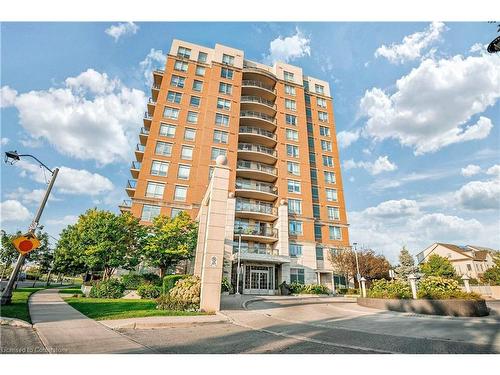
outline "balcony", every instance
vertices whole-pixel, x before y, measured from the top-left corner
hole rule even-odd
[[[260,68],[256,66],[251,66],[245,63],[244,62],[243,68],[243,72],[246,78],[252,77],[254,75],[258,75],[259,78],[265,77],[267,78],[272,82],[276,82],[277,78],[274,73],[271,72],[262,68]]]
[[[258,162],[269,164],[274,164],[277,160],[277,153],[275,149],[267,147],[262,145],[249,143],[238,143],[238,156],[248,160],[252,160]]]
[[[133,161],[131,165],[130,171],[133,178],[136,179],[138,178],[139,172],[141,167],[141,163],[139,162]]]
[[[273,248],[270,244],[264,245],[254,245],[242,244],[240,252],[240,256],[241,260],[254,261],[276,264],[289,263],[291,259],[287,256],[279,255],[279,250]],[[238,254],[238,244],[236,243],[233,247],[233,261],[237,260]]]
[[[245,246],[241,245],[241,254],[250,254],[271,255],[275,255],[273,256],[279,255],[277,249],[273,249],[273,247],[269,245],[265,246],[260,246],[256,245],[252,246],[247,245]],[[238,254],[239,247],[238,244],[234,244],[236,245],[233,245],[233,254]]]
[[[135,152],[135,154],[137,161],[142,162],[144,154],[145,147],[143,145],[139,144],[137,144]]]
[[[140,144],[142,145],[146,145],[146,144],[150,131],[144,127],[142,128],[141,129],[139,134]]]
[[[129,197],[133,197],[135,194],[135,193],[137,182],[136,180],[128,180],[126,188],[126,191]]]
[[[158,85],[162,85],[161,84],[165,71],[161,69],[157,69],[153,70],[153,83]]]
[[[276,118],[265,113],[256,111],[240,111],[240,125],[247,126],[255,126],[263,128],[269,131],[274,131],[277,125]]]
[[[256,225],[250,225],[242,226],[241,235],[242,241],[259,242],[266,243],[275,243],[278,239],[278,234],[277,229],[272,227],[271,225],[266,225],[258,224]],[[239,239],[240,229],[235,225],[234,232],[234,236],[235,240]]]
[[[160,88],[160,84],[154,83],[153,82],[151,89],[151,93],[152,101],[156,102],[158,98]]]
[[[272,184],[267,183],[263,182],[244,179],[238,178],[236,181],[236,185],[235,196],[242,197],[252,199],[256,199],[266,201],[274,201],[278,197],[277,192],[277,187]]]
[[[147,130],[148,129],[150,128],[153,116],[149,112],[145,112],[143,119],[144,126]]]
[[[277,217],[277,208],[271,204],[267,202],[256,201],[252,201],[247,199],[237,198],[235,211],[236,213],[236,217],[252,219],[257,220],[274,221]]]
[[[121,213],[128,212],[132,211],[131,210],[131,206],[132,204],[131,200],[123,200],[122,204],[119,205],[119,209]]]
[[[242,79],[242,96],[259,96],[265,99],[270,100],[275,100],[276,96],[276,91],[273,86],[272,81],[263,82],[263,81],[255,79]],[[252,78],[253,76],[246,75],[247,77]],[[259,76],[254,78],[260,78]]]
[[[239,141],[250,143],[259,143],[267,147],[275,147],[276,143],[277,143],[276,138],[277,140],[276,134],[267,130],[258,127],[240,126],[239,131]]]
[[[150,113],[154,113],[154,110],[156,106],[157,102],[155,101],[151,98],[150,97],[147,104],[148,112]]]
[[[259,96],[251,96],[247,95],[241,97],[241,107],[243,110],[256,111],[262,111],[266,114],[270,116],[275,116],[276,112],[276,107],[275,102],[271,100],[265,99]]]
[[[277,177],[277,169],[271,165],[264,164],[250,161],[246,160],[238,160],[236,172],[238,177],[260,180],[261,181],[272,182],[276,181]]]

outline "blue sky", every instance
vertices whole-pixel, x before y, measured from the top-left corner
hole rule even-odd
[[[125,198],[124,187],[129,175],[129,166],[149,91],[146,80],[152,68],[160,67],[174,37],[209,47],[219,43],[244,50],[246,59],[267,62],[280,59],[303,67],[305,74],[328,81],[332,90],[348,214],[351,225],[351,240],[382,253],[394,262],[401,246],[406,244],[414,254],[436,241],[497,247],[500,242],[500,130],[500,56],[486,55],[484,46],[497,34],[495,25],[483,23],[290,23],[101,23],[1,23],[1,78],[2,96],[1,125],[2,151],[13,149],[36,155],[50,166],[63,168],[54,193],[41,221],[53,236],[88,208],[97,207],[117,211],[117,204]],[[29,162],[1,166],[2,228],[10,231],[26,229],[37,206],[44,184],[44,174]]]

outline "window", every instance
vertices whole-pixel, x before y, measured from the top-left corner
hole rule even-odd
[[[316,260],[324,260],[323,247],[321,246],[316,246]]]
[[[288,192],[291,193],[300,193],[301,191],[301,185],[300,181],[290,180],[288,180]]]
[[[324,87],[322,85],[316,84],[315,85],[315,92],[319,94],[324,94]]]
[[[342,238],[341,232],[341,228],[337,226],[329,226],[329,235],[330,239],[335,240],[341,240]]]
[[[180,46],[178,48],[177,56],[188,59],[190,58],[191,50],[187,48]]]
[[[335,184],[336,182],[335,173],[333,172],[328,171],[324,171],[324,174],[325,182],[331,184]]]
[[[328,212],[328,216],[329,220],[340,220],[340,212],[339,207],[327,207]]]
[[[321,147],[323,151],[327,151],[331,152],[332,150],[332,145],[330,141],[322,140],[321,141]]]
[[[219,93],[222,93],[230,95],[232,94],[232,86],[233,85],[222,82],[220,82],[219,85]]]
[[[162,123],[160,125],[159,135],[171,138],[175,137],[176,130],[176,126],[175,125],[171,125]]]
[[[187,122],[192,123],[197,123],[198,119],[198,114],[197,112],[189,111],[187,117]]]
[[[174,75],[172,75],[170,83],[171,86],[175,87],[184,88],[185,82],[185,78],[180,76]]]
[[[336,201],[338,200],[338,196],[337,191],[336,189],[331,189],[327,188],[325,189],[326,193],[327,201]]]
[[[223,155],[226,156],[228,150],[219,148],[212,147],[211,152],[211,160],[215,160],[219,155]]]
[[[210,181],[213,175],[214,169],[213,165],[212,167],[211,165],[209,168],[209,181]]]
[[[298,131],[291,129],[286,129],[286,139],[289,140],[298,141]]]
[[[319,193],[318,186],[312,185],[314,186],[311,186],[312,199],[314,200],[318,200],[319,198]]]
[[[163,117],[177,120],[179,115],[179,109],[170,107],[165,107],[164,110]]]
[[[206,71],[205,67],[201,66],[196,66],[195,74],[198,76],[204,76],[205,74],[205,69]]]
[[[287,161],[287,169],[288,173],[295,175],[300,175],[300,167],[298,163]]]
[[[224,114],[216,113],[215,122],[218,125],[225,126],[229,126],[229,116]]]
[[[157,141],[155,149],[155,154],[160,155],[167,156],[171,156],[172,150],[172,145],[173,144],[164,142],[158,141]]]
[[[177,208],[172,208],[171,211],[171,218],[175,218],[179,213],[184,211],[184,210]]]
[[[172,91],[168,91],[167,98],[167,100],[168,102],[177,103],[177,104],[181,102],[182,94],[177,92]]]
[[[203,82],[198,80],[194,80],[193,83],[192,90],[199,92],[201,92],[203,88]]]
[[[213,138],[213,142],[216,143],[228,144],[228,133],[223,131],[218,130],[214,130]]]
[[[175,187],[174,196],[174,200],[179,201],[184,201],[186,200],[187,192],[187,187],[185,186],[176,185]]]
[[[230,79],[230,81],[233,77],[233,70],[226,68],[222,68],[221,71],[221,78]]]
[[[196,96],[191,96],[190,101],[190,106],[197,107],[199,107],[200,106],[201,98]]]
[[[151,165],[151,169],[150,173],[151,175],[160,176],[167,176],[169,164],[165,162],[161,162],[159,161],[153,160]]]
[[[318,111],[318,117],[320,121],[324,122],[328,122],[328,113],[324,112]]]
[[[307,129],[308,135],[311,135],[312,137],[313,133],[313,124],[309,122],[307,124]]]
[[[332,167],[334,166],[333,157],[324,155],[322,156],[323,166],[328,167]]]
[[[152,182],[148,182],[147,185],[145,197],[159,198],[162,198],[163,196],[165,185],[160,183]]]
[[[294,86],[288,85],[285,84],[285,93],[288,95],[294,96],[296,95],[296,91]]]
[[[289,99],[285,99],[285,108],[289,110],[296,111],[296,102],[293,100]]]
[[[313,217],[319,219],[320,217],[320,206],[317,204],[313,204]]]
[[[322,98],[317,97],[319,98],[317,98],[317,103],[318,107],[326,108],[327,106],[327,104],[326,99]]]
[[[304,273],[304,269],[292,268],[290,268],[290,282],[293,283],[305,284]]]
[[[185,179],[185,180],[189,179],[190,171],[190,166],[188,165],[182,165],[180,164],[178,168],[178,173],[177,178],[180,179]]]
[[[312,113],[310,108],[306,107],[306,115],[307,119],[311,119],[312,117]]]
[[[289,234],[292,235],[301,235],[303,234],[302,223],[301,221],[291,220],[289,222]]]
[[[472,271],[472,268],[470,264],[465,265],[467,266],[467,270],[470,271]]]
[[[298,244],[290,243],[289,246],[289,255],[292,257],[297,257],[302,256],[302,245]]]
[[[147,205],[143,205],[141,216],[141,220],[151,222],[156,216],[160,215],[160,208],[159,206]]]
[[[309,160],[310,164],[314,165],[316,164],[316,160],[315,155],[314,153],[309,153]]]
[[[193,141],[195,140],[196,133],[196,129],[186,128],[184,132],[184,140]]]
[[[293,115],[287,114],[285,116],[286,124],[291,125],[297,126],[297,117]]]
[[[311,180],[317,182],[317,170],[315,169],[310,169],[310,174]]]
[[[309,91],[309,82],[305,80],[303,80],[303,85],[305,90],[308,91]]]
[[[287,152],[287,156],[292,157],[299,157],[299,150],[298,146],[292,145],[287,144],[286,146]]]
[[[188,63],[184,61],[182,61],[177,60],[174,64],[174,70],[185,72],[186,72],[188,67]]]
[[[188,160],[192,160],[193,152],[193,147],[189,146],[182,146],[181,151],[181,159]]]
[[[291,214],[300,214],[302,213],[301,204],[302,203],[301,200],[288,198],[288,213]]]
[[[323,136],[330,136],[330,128],[328,127],[322,126],[318,127],[320,128],[320,135]]]
[[[305,102],[307,106],[310,106],[311,102],[311,98],[310,95],[305,94]]]
[[[206,63],[207,61],[207,53],[203,52],[200,51],[198,54],[198,59],[197,61],[202,63]]]
[[[286,71],[284,71],[284,80],[287,81],[293,82],[294,80],[294,74],[290,72]]]
[[[231,106],[231,101],[226,99],[220,98],[218,98],[217,101],[217,108],[220,109],[226,110],[230,110]]]
[[[229,55],[225,54],[223,54],[222,61],[223,64],[232,65],[230,66],[234,65],[234,56]]]
[[[319,224],[314,224],[314,232],[315,240],[321,240],[322,238],[322,226]]]

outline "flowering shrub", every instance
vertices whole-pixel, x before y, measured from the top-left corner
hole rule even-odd
[[[97,298],[116,299],[121,298],[126,287],[117,279],[110,279],[106,281],[100,281],[95,284],[92,288],[89,295],[92,298]]]
[[[465,292],[461,289],[457,280],[436,276],[429,276],[424,278],[419,282],[417,294],[418,298],[431,299],[472,299],[476,300],[481,298],[478,294]]]
[[[142,297],[140,298],[151,299],[157,298],[160,296],[161,292],[161,287],[154,285],[150,283],[142,283],[137,289],[137,294]]]
[[[200,302],[201,279],[197,276],[190,276],[177,281],[175,285],[167,294],[160,296],[157,300],[157,308],[164,310],[174,310],[195,311],[199,310]]]
[[[329,292],[328,288],[326,286],[318,284],[309,284],[291,283],[289,286],[290,290],[292,294],[328,294]]]
[[[406,282],[398,280],[389,281],[384,279],[374,280],[371,287],[367,292],[367,296],[372,298],[399,299],[408,299],[412,298],[412,295],[410,285]]]

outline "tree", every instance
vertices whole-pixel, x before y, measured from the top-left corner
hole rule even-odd
[[[396,278],[406,280],[409,275],[417,272],[418,268],[415,264],[413,256],[410,253],[404,245],[399,255],[399,265],[395,268]]]
[[[350,277],[354,275],[356,271],[353,272],[352,267],[352,261],[354,258],[354,254],[351,248],[338,248],[336,249],[331,249],[328,253],[328,257],[333,269],[341,274],[345,277],[347,283],[349,283]]]
[[[494,265],[486,270],[480,277],[482,282],[494,285],[500,285],[500,252],[496,252],[492,254]]]
[[[451,262],[446,258],[440,256],[436,254],[433,254],[429,256],[428,260],[420,265],[420,269],[422,273],[423,273],[427,276],[441,276],[447,278],[453,278],[457,276],[454,268]]]
[[[69,225],[61,231],[56,247],[54,255],[54,271],[64,274],[74,275],[83,273],[88,270],[83,253],[80,247],[74,246],[78,237],[78,231],[76,225]]]
[[[0,257],[0,261],[2,264],[2,270],[0,276],[0,280],[2,280],[6,272],[9,268],[15,261],[19,255],[18,251],[17,251],[12,242],[13,239],[17,237],[22,235],[22,233],[18,232],[15,234],[7,234],[3,229],[1,232],[1,242]]]
[[[40,247],[33,251],[29,253],[29,260],[35,262],[38,266],[39,271],[39,275],[48,274],[47,281],[50,276],[50,273],[53,267],[54,256],[54,252],[53,248],[51,248],[49,240],[49,235],[45,232],[38,231],[37,236],[41,243]]]
[[[160,277],[163,278],[167,269],[176,265],[182,260],[192,259],[196,247],[197,237],[197,225],[186,212],[181,211],[175,218],[171,218],[164,215],[157,216],[153,221],[153,225],[148,228],[148,235],[145,242],[144,252],[147,261],[151,266],[160,268]]]

